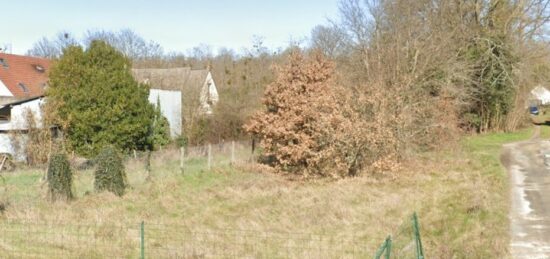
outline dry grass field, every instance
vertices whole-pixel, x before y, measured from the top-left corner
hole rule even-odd
[[[46,200],[46,186],[41,180],[44,170],[29,168],[2,175],[4,180],[0,188],[0,199],[7,203],[0,216],[0,252],[18,257],[78,257],[99,258],[107,256],[134,258],[138,256],[140,244],[140,222],[145,222],[145,252],[150,258],[163,257],[201,258],[206,257],[329,258],[338,257],[355,258],[371,257],[387,235],[392,234],[395,244],[392,253],[399,258],[411,258],[414,254],[410,229],[410,216],[415,210],[418,214],[425,253],[428,258],[500,258],[508,256],[508,201],[507,174],[499,162],[499,150],[503,143],[529,138],[532,130],[528,129],[512,134],[499,133],[467,137],[457,146],[442,151],[425,153],[417,159],[405,163],[399,173],[381,175],[371,175],[336,181],[296,181],[266,172],[260,167],[243,165],[214,167],[211,171],[206,169],[204,159],[191,159],[186,162],[186,171],[182,175],[179,169],[178,153],[174,150],[167,150],[154,154],[152,161],[152,173],[149,181],[142,161],[130,159],[126,162],[130,189],[122,199],[108,193],[93,193],[93,170],[76,171],[74,177],[75,201],[51,203]],[[543,135],[549,136],[546,128]]]

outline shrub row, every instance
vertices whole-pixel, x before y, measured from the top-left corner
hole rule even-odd
[[[127,184],[127,179],[122,158],[114,147],[109,146],[102,149],[96,160],[96,168],[94,174],[94,188],[96,192],[109,191],[119,196],[124,195]],[[48,190],[48,196],[52,201],[59,200],[70,200],[74,198],[72,190],[73,186],[73,174],[66,153],[58,153],[51,156],[47,172]]]

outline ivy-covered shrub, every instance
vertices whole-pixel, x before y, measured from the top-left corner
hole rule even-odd
[[[54,201],[59,199],[68,200],[73,199],[72,186],[73,177],[69,162],[65,153],[60,153],[51,155],[50,162],[48,168],[47,174],[48,188],[48,194],[51,200]]]
[[[115,148],[111,146],[103,148],[95,160],[97,165],[95,172],[94,183],[94,187],[97,192],[100,192],[106,190],[111,192],[119,196],[124,195],[127,184],[126,174],[121,156],[119,154]]]

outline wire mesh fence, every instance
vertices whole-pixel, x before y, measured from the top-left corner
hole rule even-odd
[[[167,148],[149,153],[150,152],[143,152],[134,151],[127,155],[129,159],[133,159],[137,161],[141,161],[145,167],[152,170],[162,168],[163,166],[177,162],[180,171],[185,172],[199,171],[231,166],[232,165],[254,162],[258,154],[258,151],[252,141],[248,140],[242,141],[227,141],[197,146],[191,146],[178,148],[174,147]]]
[[[352,237],[336,237],[332,236],[301,233],[291,233],[226,229],[199,231],[187,228],[177,227],[169,227],[161,225],[150,225],[145,228],[145,236],[152,236],[145,239],[145,254],[156,257],[185,258],[361,258],[370,257],[369,251],[364,247],[362,242]]]
[[[370,237],[364,236],[317,234],[309,233],[268,231],[233,229],[199,229],[186,225],[139,223],[126,225],[98,224],[70,224],[46,222],[0,221],[0,258],[7,258],[373,258],[379,258],[384,254],[383,258],[423,258],[422,248],[418,249],[420,239],[417,222],[406,220],[395,233],[386,239],[379,249],[366,245]],[[387,239],[391,239],[390,248]]]
[[[12,221],[0,223],[0,257],[3,258],[138,258],[138,252],[135,248],[139,241],[139,229],[135,227],[108,225],[78,225],[55,223],[47,223],[15,222]]]
[[[364,234],[355,235],[284,232],[256,230],[208,228],[184,225],[144,223],[120,224],[98,223],[68,224],[61,222],[36,222],[5,220],[0,219],[0,258],[371,258],[375,255],[379,244],[373,244],[375,237]],[[229,142],[187,148],[183,151],[175,149],[153,153],[158,164],[152,168],[160,168],[167,161],[178,161],[183,164],[185,170],[203,169],[251,161],[254,157],[252,143],[247,141],[239,142]],[[391,258],[416,258],[415,228],[407,218],[398,228],[392,231]],[[148,154],[133,154],[142,158]]]
[[[384,258],[405,258],[424,259],[424,254],[421,239],[420,228],[416,211],[410,218],[410,220],[404,220],[394,233],[386,238],[377,251],[374,257],[375,259]]]
[[[372,251],[366,248],[361,238],[351,236],[341,237],[326,235],[228,229],[221,229],[199,230],[186,226],[154,224],[144,224],[142,229],[139,223],[125,226],[115,225],[71,225],[55,223],[0,222],[0,257],[5,258],[141,258],[142,254],[146,258],[359,258],[372,257]]]
[[[236,163],[244,163],[252,161],[254,157],[255,148],[252,141],[225,141],[219,143],[209,144],[198,146],[192,146],[182,149],[184,152],[183,158],[184,164],[201,164],[209,168],[230,165]]]

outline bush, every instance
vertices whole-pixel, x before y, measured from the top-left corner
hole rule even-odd
[[[9,199],[8,195],[10,192],[4,178],[0,175],[0,215],[2,215],[6,210],[9,205]]]
[[[72,187],[72,173],[69,162],[65,153],[60,153],[51,155],[50,162],[48,167],[47,176],[49,197],[53,201],[60,199],[69,200],[73,198]]]
[[[284,67],[278,68],[276,81],[267,86],[264,98],[264,110],[255,115],[245,126],[246,130],[261,139],[261,146],[271,165],[278,171],[306,177],[327,177],[338,178],[358,175],[365,168],[375,171],[390,171],[396,166],[394,150],[395,143],[393,134],[385,126],[386,117],[377,116],[365,121],[364,116],[349,105],[351,98],[335,81],[334,65],[317,52],[307,57],[296,51],[290,57],[290,62]],[[369,98],[361,102],[367,104],[374,103]]]
[[[114,147],[110,146],[102,149],[96,160],[97,166],[95,172],[94,187],[97,192],[100,192],[106,190],[111,192],[119,196],[124,195],[127,184],[126,175],[122,159],[117,151]]]
[[[175,139],[176,146],[177,145],[179,147],[187,147],[188,145],[188,140],[187,136],[183,135],[179,136]]]

